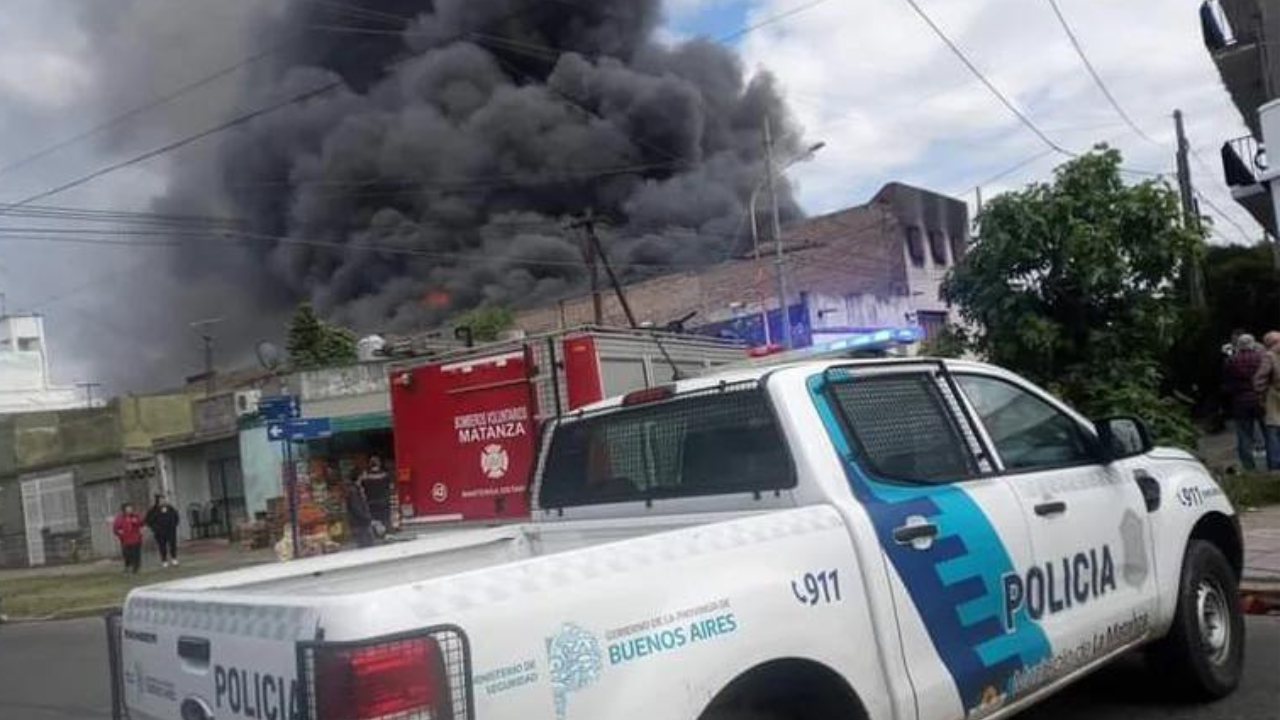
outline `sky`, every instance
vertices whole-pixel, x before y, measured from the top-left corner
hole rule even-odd
[[[749,72],[773,72],[809,142],[825,142],[823,150],[788,170],[806,212],[817,214],[863,203],[888,181],[903,181],[973,201],[979,185],[985,197],[1048,178],[1065,157],[1050,151],[963,66],[904,0],[669,0],[661,35],[668,43],[699,35],[718,39],[785,13],[795,14],[731,39]],[[1182,108],[1186,117],[1197,187],[1229,219],[1217,218],[1212,242],[1254,242],[1262,232],[1232,200],[1221,180],[1218,146],[1247,133],[1201,41],[1196,3],[1188,0],[1059,0],[1059,5],[1104,81],[1150,140],[1128,128],[1090,78],[1046,0],[919,0],[920,5],[1007,97],[1056,143],[1077,152],[1104,141],[1123,150],[1128,168],[1170,174],[1174,163],[1172,110]],[[101,13],[109,4],[188,3],[190,13],[166,13],[155,35],[181,44],[198,65],[214,69],[243,56],[246,33],[228,7],[265,0],[6,0],[0,19],[0,202],[12,202],[236,113],[217,86],[164,110],[162,119],[141,115],[105,137],[79,142],[23,167],[5,170],[7,164],[190,79],[159,62],[144,71],[149,84],[132,87],[112,81],[114,53],[80,21],[88,4]],[[199,318],[171,317],[163,300],[174,292],[213,292],[163,273],[165,248],[93,246],[0,238],[0,291],[7,309],[42,312],[50,335],[55,378],[63,383],[107,380],[109,392],[137,389],[106,370],[162,350],[134,345],[130,330],[137,322],[171,326],[174,333],[190,333],[189,353],[169,359],[187,375],[199,371],[200,341],[186,324]],[[199,147],[113,174],[43,202],[102,209],[145,210],[151,198],[164,191],[169,164],[198,161]],[[1,218],[0,227],[25,228],[31,220]]]

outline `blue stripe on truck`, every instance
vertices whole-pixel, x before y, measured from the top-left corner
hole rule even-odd
[[[904,584],[934,646],[954,682],[966,710],[980,706],[990,690],[1008,694],[1013,673],[1049,657],[1051,647],[1042,629],[1020,611],[1014,631],[1006,634],[1003,623],[1002,577],[1015,569],[998,533],[978,504],[958,485],[903,486],[876,481],[863,472],[824,391],[824,378],[819,374],[808,379],[808,388],[823,423],[840,456],[853,493],[866,510],[876,530],[881,547]],[[919,551],[895,542],[891,533],[913,515],[924,516],[942,531],[929,551]]]

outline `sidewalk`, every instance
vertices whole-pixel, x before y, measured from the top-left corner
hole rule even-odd
[[[1280,592],[1280,505],[1272,505],[1250,512],[1242,512],[1240,517],[1244,540],[1244,568],[1242,586],[1247,589]]]
[[[119,560],[102,560],[74,565],[29,569],[0,570],[0,611],[12,621],[56,619],[98,614],[121,604],[127,592],[135,587],[275,561],[276,557],[271,549],[246,551],[224,541],[193,541],[179,548],[181,566],[162,568],[154,552],[144,552],[141,572],[137,575],[123,574]]]

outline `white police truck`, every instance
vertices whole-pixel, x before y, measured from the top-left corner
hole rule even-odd
[[[167,583],[132,592],[119,619],[116,670],[120,714],[139,720],[599,720],[610,717],[655,720],[950,720],[1006,717],[1127,652],[1140,648],[1167,674],[1169,690],[1206,700],[1231,693],[1240,678],[1245,638],[1237,591],[1243,549],[1234,510],[1206,470],[1185,452],[1153,448],[1142,423],[1125,417],[1090,422],[1014,374],[981,364],[938,360],[799,362],[722,374],[634,392],[563,417],[546,427],[534,485],[534,518],[525,524],[462,530],[362,551]]]

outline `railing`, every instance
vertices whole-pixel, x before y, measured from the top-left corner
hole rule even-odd
[[[1206,47],[1212,52],[1221,51],[1236,44],[1237,40],[1220,2],[1216,0],[1205,0],[1200,9],[1200,16],[1202,33]]]
[[[1268,169],[1265,147],[1251,135],[1231,140],[1224,144],[1221,151],[1225,178],[1228,185],[1232,187],[1246,187],[1258,184],[1260,175]]]

